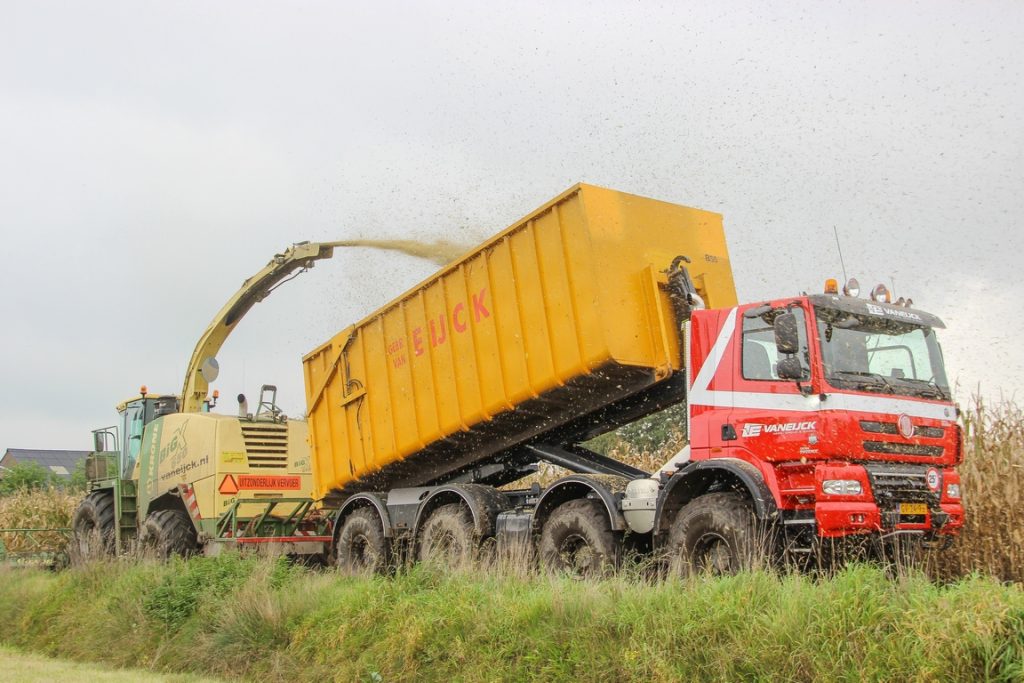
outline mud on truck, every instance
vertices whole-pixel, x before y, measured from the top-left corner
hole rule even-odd
[[[842,289],[831,279],[822,292],[737,304],[721,215],[583,184],[562,194],[307,354],[303,360],[308,419],[288,421],[269,398],[255,414],[214,415],[207,392],[220,342],[255,301],[289,272],[313,264],[285,251],[227,304],[194,352],[183,396],[140,397],[122,406],[119,450],[100,447],[90,458],[93,490],[74,518],[80,555],[114,552],[134,539],[167,553],[215,552],[232,545],[254,545],[296,554],[323,555],[345,570],[384,570],[408,560],[461,561],[485,548],[526,549],[545,567],[586,574],[616,566],[627,552],[651,553],[683,571],[735,571],[765,558],[812,558],[850,538],[881,545],[894,538],[941,546],[958,533],[963,521],[959,474],[963,439],[936,335],[943,322],[879,286],[862,298],[854,280]],[[669,407],[684,404],[687,445],[654,473],[587,449],[589,439]],[[546,486],[515,487],[543,461],[567,469],[568,473]],[[308,256],[329,257],[331,244],[294,246]]]

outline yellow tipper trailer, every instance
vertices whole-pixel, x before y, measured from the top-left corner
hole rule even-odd
[[[737,304],[721,215],[580,183],[305,356],[304,367],[316,497],[437,482],[503,457],[503,452],[654,385],[679,369],[680,339],[665,286],[667,269],[680,254],[689,258],[693,282],[708,307],[719,308]]]

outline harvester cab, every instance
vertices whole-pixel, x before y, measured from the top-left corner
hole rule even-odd
[[[130,479],[141,451],[145,426],[160,416],[176,412],[178,408],[178,397],[173,395],[147,394],[147,388],[143,386],[138,397],[127,400],[117,406],[118,421],[116,425],[93,430],[93,452],[87,457],[86,466],[87,479],[92,483],[116,478]]]

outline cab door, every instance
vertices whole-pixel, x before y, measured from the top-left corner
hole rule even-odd
[[[120,465],[121,478],[127,479],[131,477],[132,471],[140,453],[145,423],[145,400],[136,400],[127,405],[121,416],[121,430],[122,438],[121,442]]]
[[[762,460],[794,460],[817,453],[817,413],[814,409],[817,399],[811,392],[811,350],[808,343],[807,312],[799,302],[788,304],[750,307],[741,313],[737,322],[738,342],[733,348],[735,373],[732,413],[729,420],[735,431],[735,438],[729,444],[733,454],[742,457],[744,452]],[[788,312],[796,318],[798,333],[798,351],[794,354],[781,354],[775,342],[775,321]],[[796,357],[803,372],[799,380],[779,379],[778,362],[787,357]]]

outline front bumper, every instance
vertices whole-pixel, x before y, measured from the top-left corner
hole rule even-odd
[[[901,515],[898,508],[881,508],[874,502],[842,502],[818,501],[814,508],[814,519],[815,535],[824,538],[833,538],[861,534],[903,532],[927,532],[943,535],[956,535],[963,526],[963,505],[958,503],[940,503],[938,507],[930,506],[926,515]]]

